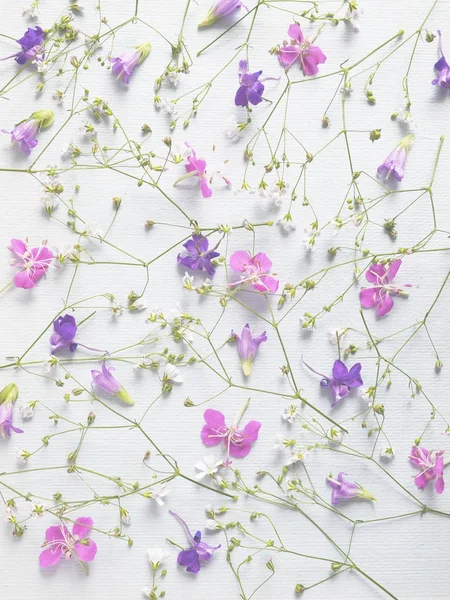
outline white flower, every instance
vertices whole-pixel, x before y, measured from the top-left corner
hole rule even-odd
[[[216,519],[207,519],[205,526],[208,530],[213,531],[219,530],[222,529],[222,526],[220,522],[215,520]]]
[[[219,467],[224,464],[222,460],[218,460],[212,455],[204,456],[203,461],[199,461],[194,467],[200,472],[195,476],[199,480],[203,479],[207,475],[213,477],[217,472]]]
[[[402,110],[404,109],[400,109],[396,114],[395,118],[396,120],[408,125],[414,129],[415,129],[419,128],[417,124],[413,118],[411,113],[408,109]]]
[[[91,46],[90,50],[93,51],[97,50],[98,48],[102,47],[102,45],[99,40],[99,36],[96,34],[92,34],[94,35],[85,35],[85,45],[90,46]]]
[[[11,503],[5,505],[4,510],[4,518],[5,522],[10,522],[16,518],[17,516],[18,510],[17,506],[14,501],[9,502]]]
[[[110,307],[113,319],[117,319],[123,314],[123,310],[121,305],[115,304],[114,306]]]
[[[296,442],[294,439],[290,440],[278,432],[276,435],[276,441],[273,447],[273,448],[283,452],[287,448],[295,446]]]
[[[92,140],[96,139],[98,132],[98,131],[93,124],[92,124],[88,121],[86,121],[80,128],[80,132],[91,139]]]
[[[182,277],[182,281],[184,289],[189,290],[189,291],[193,289],[194,277],[192,276],[187,272],[184,273],[186,274]]]
[[[126,525],[130,525],[131,523],[131,516],[129,512],[129,511],[122,507],[120,509],[120,516],[122,523]]]
[[[34,504],[30,514],[31,517],[40,518],[42,518],[46,509],[45,505],[39,504]]]
[[[181,74],[177,71],[173,71],[173,70],[168,72],[168,79],[171,84],[175,87],[179,87],[178,86],[181,80]]]
[[[21,405],[19,408],[20,414],[21,412],[22,419],[26,420],[32,418],[34,414],[34,410],[35,404],[33,401],[33,403],[29,403]]]
[[[240,123],[235,115],[231,115],[227,120],[227,124],[225,129],[227,137],[231,139],[233,142],[237,142],[239,140],[246,125],[245,123]]]
[[[25,464],[30,456],[30,453],[26,450],[22,448],[18,448],[16,451],[16,457],[21,463]]]
[[[148,306],[148,305],[145,299],[141,297],[136,300],[130,305],[129,304],[129,309],[133,311],[139,311],[147,310]]]
[[[178,164],[186,160],[193,153],[190,147],[183,143],[177,142],[171,145],[170,154],[173,161]]]
[[[303,448],[299,446],[296,446],[291,449],[291,453],[290,454],[287,458],[284,465],[288,466],[297,462],[302,462],[304,459],[308,454],[308,452]]]
[[[23,10],[23,15],[28,17],[30,19],[37,19],[39,15],[38,2],[36,0],[32,2],[32,4],[28,7],[24,7]]]
[[[205,511],[207,515],[215,516],[214,515],[214,509],[212,505],[211,504],[207,504],[205,507]]]
[[[343,341],[347,334],[348,330],[349,329],[344,329],[332,328],[328,330],[328,335],[330,343],[336,346],[339,340],[339,343]]]
[[[285,458],[285,465],[288,466],[296,462],[302,461],[308,454],[305,448],[297,445],[296,440],[292,439],[288,439],[282,435],[278,433],[276,436],[276,442],[273,448],[281,451]]]
[[[163,506],[165,502],[161,499],[165,497],[165,496],[169,494],[170,490],[166,488],[166,484],[164,483],[162,484],[156,484],[152,486],[150,492],[151,496],[150,496],[159,506]]]
[[[171,555],[162,549],[157,547],[154,547],[147,549],[146,554],[147,552],[147,557],[153,569],[155,570]]]
[[[356,32],[360,31],[360,20],[363,13],[363,9],[354,8],[350,6],[347,10],[346,15],[345,13],[345,18],[351,25]]]
[[[283,420],[293,423],[298,417],[299,419],[299,405],[293,403],[284,409],[284,411],[281,416],[282,416]]]
[[[52,98],[58,101],[56,102],[60,105],[62,105],[64,101],[64,99],[65,93],[63,89],[59,88],[54,91]]]
[[[270,199],[268,200],[277,207],[281,206],[283,202],[283,197],[286,195],[288,186],[283,184],[281,187],[281,185],[273,184],[267,192],[266,196]]]
[[[175,115],[176,108],[175,103],[171,102],[170,102],[165,98],[159,98],[159,97],[155,100],[155,104],[156,108],[161,109],[161,108],[165,110],[166,111],[168,115]]]
[[[183,379],[177,367],[169,362],[164,365],[160,365],[159,370],[158,368],[158,373],[163,382],[183,383]]]
[[[327,433],[328,438],[330,443],[340,444],[342,440],[343,436],[343,432],[342,431],[332,427]]]
[[[45,191],[41,194],[40,201],[44,207],[47,212],[51,212],[57,205],[57,199],[56,195],[50,192],[46,191]]]
[[[292,219],[291,215],[288,212],[283,219],[277,221],[277,224],[282,228],[284,232],[289,233],[296,230],[296,226]]]
[[[383,448],[380,452],[380,458],[390,460],[394,458],[395,454],[395,452],[393,448],[389,446],[385,448]]]
[[[59,361],[58,360],[54,355],[49,355],[49,356],[45,358],[43,362],[44,366],[46,372],[51,372],[52,368],[56,367]]]
[[[96,222],[85,223],[85,229],[84,233],[92,237],[102,237],[103,235],[102,229],[100,227]]]
[[[315,251],[315,236],[313,235],[314,236],[306,237],[303,240],[303,244],[308,251],[312,253],[313,252]]]

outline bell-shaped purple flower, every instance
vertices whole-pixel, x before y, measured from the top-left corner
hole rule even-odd
[[[404,137],[397,146],[388,156],[382,164],[378,167],[377,171],[380,176],[384,176],[385,180],[389,179],[390,175],[394,175],[395,179],[400,182],[404,178],[407,156],[407,155],[414,141],[414,135],[411,134]]]
[[[23,37],[17,40],[17,42],[21,47],[21,51],[1,59],[0,60],[6,60],[14,57],[18,64],[22,65],[34,59],[43,60],[44,56],[43,54],[39,55],[39,52],[44,42],[45,34],[41,27],[37,26],[36,28],[28,28]]]
[[[125,389],[116,378],[112,375],[111,371],[115,371],[113,367],[107,367],[106,362],[102,361],[102,371],[94,370],[91,371],[93,382],[95,385],[104,391],[119,398],[124,402],[130,405],[135,404]]]
[[[69,348],[72,353],[75,350],[78,344],[74,340],[77,330],[77,326],[75,318],[71,315],[68,314],[58,317],[53,323],[55,333],[51,336],[50,341],[52,348],[52,355],[57,350]]]
[[[13,382],[4,387],[0,392],[0,436],[4,438],[6,435],[11,437],[11,431],[18,433],[23,433],[23,430],[14,427],[12,423],[13,419],[13,406],[18,396],[18,388]]]
[[[265,88],[262,81],[272,80],[276,80],[279,78],[268,77],[261,79],[262,70],[252,73],[249,72],[247,60],[241,60],[239,63],[239,82],[240,86],[237,91],[235,97],[235,105],[240,106],[247,107],[249,103],[253,105],[256,105],[263,101],[262,95]]]
[[[259,335],[260,336],[253,337],[248,322],[242,329],[241,337],[232,331],[231,335],[236,341],[244,375],[248,376],[251,374],[253,361],[257,353],[261,343],[267,341],[266,331]]]
[[[230,15],[242,7],[248,10],[242,2],[241,0],[218,0],[218,2],[212,6],[209,10],[207,14],[202,22],[198,24],[198,28],[209,26],[213,24],[222,17]]]
[[[327,478],[327,482],[330,487],[332,487],[332,504],[335,505],[342,501],[346,501],[354,498],[358,498],[375,501],[375,497],[370,494],[367,490],[358,484],[344,479],[345,474],[347,473],[339,472],[337,480],[331,477],[331,476]]]
[[[135,47],[127,51],[116,57],[110,59],[112,66],[112,71],[117,79],[123,79],[124,82],[128,84],[133,73],[135,67],[146,59],[150,51],[151,47],[151,43],[147,43]]]
[[[219,244],[216,245],[213,249],[209,250],[209,243],[208,238],[195,234],[190,239],[182,245],[187,250],[182,254],[178,254],[177,262],[193,270],[206,271],[210,276],[214,276],[216,270],[211,261],[221,255],[216,250]]]
[[[323,387],[329,387],[333,397],[333,402],[331,406],[334,407],[339,401],[348,396],[350,390],[362,386],[363,382],[360,373],[362,367],[360,363],[357,363],[349,370],[345,364],[340,360],[335,360],[332,371],[332,377],[328,377],[318,372],[303,361],[304,364],[313,372],[322,377],[320,384]]]
[[[438,29],[439,41],[439,50],[441,57],[435,64],[433,68],[439,72],[438,77],[432,81],[432,85],[437,85],[443,87],[450,87],[450,67],[445,58],[442,47],[442,40],[441,33]]]
[[[191,547],[187,549],[180,551],[177,558],[177,563],[182,566],[186,566],[186,571],[194,573],[199,573],[201,566],[200,562],[205,562],[210,560],[217,549],[221,547],[220,545],[213,547],[201,541],[201,532],[197,531],[193,537],[186,522],[177,514],[169,510],[169,513],[179,521],[185,530]]]
[[[22,121],[16,125],[12,131],[2,130],[3,132],[11,135],[12,144],[18,143],[21,149],[25,154],[29,155],[31,151],[38,143],[36,136],[40,130],[51,125],[54,119],[54,112],[46,110],[42,110],[33,113],[29,118]]]

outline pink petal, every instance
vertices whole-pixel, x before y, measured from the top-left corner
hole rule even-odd
[[[238,251],[233,253],[230,259],[230,268],[238,272],[243,272],[250,263],[251,262],[251,258],[248,252],[244,251]]]
[[[200,184],[200,188],[202,195],[204,198],[208,198],[212,196],[212,189],[210,188],[206,179],[201,179]]]
[[[280,282],[271,276],[261,276],[260,279],[261,283],[252,283],[253,287],[259,291],[264,292],[268,292],[275,293],[277,290]]]
[[[75,544],[74,549],[78,559],[83,562],[91,562],[95,558],[97,551],[97,546],[95,542],[91,539],[89,539],[89,543],[88,545],[77,543]]]
[[[278,53],[278,57],[281,64],[287,68],[291,67],[299,57],[300,51],[298,47],[290,45],[280,48]]]
[[[64,527],[66,526],[52,526],[48,528],[47,529],[45,534],[46,540],[47,542],[58,541],[64,541],[64,532],[68,533],[66,528]]]
[[[27,247],[25,243],[21,240],[13,238],[12,240],[11,238],[10,244],[8,247],[8,249],[17,254],[22,255],[27,251]]]
[[[302,65],[305,75],[311,76],[317,74],[319,69],[318,70],[317,64],[321,64],[326,61],[326,57],[322,51],[319,47],[311,47],[308,52],[308,56],[301,56]]]
[[[394,279],[402,263],[402,259],[398,259],[394,261],[393,261],[390,266],[388,270],[388,274],[387,278],[386,278],[389,283]]]
[[[19,271],[14,277],[13,280],[14,285],[19,288],[28,289],[35,287],[35,281],[31,278],[29,270]]]
[[[62,552],[60,548],[56,547],[57,548],[50,548],[41,552],[39,556],[39,563],[42,568],[47,568],[56,564],[59,562],[62,556]]]
[[[78,517],[72,528],[72,532],[74,536],[76,536],[81,539],[88,537],[91,529],[93,525],[93,520],[89,517]]]
[[[291,39],[294,40],[298,41],[300,43],[304,40],[304,36],[302,31],[299,25],[297,24],[291,24],[288,29],[288,34]]]
[[[225,418],[223,414],[219,411],[212,409],[207,409],[204,413],[204,419],[207,425],[212,428],[217,430],[225,426]]]
[[[379,304],[376,313],[379,317],[384,316],[388,313],[390,312],[393,307],[394,303],[389,293],[386,293]]]
[[[370,308],[378,304],[381,299],[380,294],[380,290],[375,288],[365,288],[360,291],[360,300],[362,308]]]
[[[45,246],[41,246],[41,247],[32,248],[30,252],[32,256],[34,261],[36,261],[50,263],[51,261],[54,257],[53,253]]]
[[[442,494],[444,490],[445,485],[444,480],[442,475],[438,477],[435,484],[435,489],[438,494]]]
[[[257,265],[260,270],[261,271],[267,273],[271,270],[272,264],[271,260],[269,259],[265,253],[260,252],[255,255],[251,260],[252,264]]]
[[[381,278],[383,278],[386,274],[386,269],[384,265],[377,263],[371,265],[369,269],[366,272],[366,279],[371,283],[378,284]]]
[[[244,433],[246,437],[246,440],[252,443],[256,441],[258,439],[259,431],[261,424],[260,422],[252,420],[246,425],[244,429]]]

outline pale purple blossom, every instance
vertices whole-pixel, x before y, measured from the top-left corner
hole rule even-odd
[[[303,33],[299,25],[295,23],[291,25],[288,30],[288,34],[290,38],[290,44],[285,42],[278,52],[279,59],[283,66],[288,69],[298,60],[305,75],[314,75],[318,73],[318,64],[324,64],[327,58],[318,46],[313,46],[311,42],[305,38]]]
[[[327,478],[327,482],[330,487],[332,487],[332,504],[335,505],[342,501],[346,501],[354,498],[358,498],[375,501],[376,499],[364,488],[355,482],[352,482],[345,479],[346,473],[340,472],[338,475],[337,479],[332,478],[331,476]]]
[[[14,129],[10,131],[2,129],[2,132],[10,135],[12,145],[17,143],[25,154],[29,155],[31,151],[38,143],[36,136],[40,130],[51,125],[54,119],[54,112],[46,110],[42,110],[33,113],[29,118],[22,121],[15,125]]]
[[[238,106],[247,107],[249,103],[253,105],[259,104],[263,99],[262,95],[264,91],[265,87],[262,82],[268,80],[275,80],[279,78],[267,77],[260,79],[262,69],[253,73],[249,73],[248,62],[242,59],[239,63],[239,87],[235,96],[235,105]]]
[[[236,341],[244,375],[248,376],[251,374],[253,361],[257,353],[261,343],[267,341],[266,331],[255,337],[253,336],[248,323],[243,327],[241,335],[240,336],[232,331],[231,335]]]
[[[150,42],[135,47],[126,51],[119,56],[111,58],[110,61],[112,65],[112,71],[117,79],[122,79],[127,84],[129,83],[135,67],[139,64],[143,62],[150,52],[151,46]]]
[[[357,388],[363,385],[360,373],[362,367],[360,363],[356,363],[349,370],[345,364],[340,360],[335,360],[332,371],[332,378],[322,374],[311,367],[307,363],[303,362],[311,371],[322,377],[320,384],[323,387],[329,387],[333,398],[333,402],[331,406],[334,407],[339,401],[348,396],[351,389]]]
[[[414,141],[414,134],[409,134],[403,138],[397,146],[388,156],[382,164],[378,167],[377,171],[380,176],[384,176],[387,181],[392,174],[398,182],[402,181],[405,173],[406,163],[408,153]]]
[[[210,560],[214,554],[221,546],[211,546],[201,541],[201,532],[197,531],[194,536],[191,533],[187,524],[179,515],[172,511],[168,512],[177,519],[183,527],[189,540],[190,548],[180,551],[177,558],[177,563],[182,566],[186,567],[186,571],[193,573],[199,573],[201,566],[200,562],[205,562]]]
[[[71,315],[68,314],[58,317],[53,323],[55,333],[51,336],[50,341],[52,348],[52,354],[58,350],[67,348],[72,352],[75,350],[78,344],[74,340],[77,330],[77,326],[75,318]]]
[[[442,47],[442,39],[440,30],[438,30],[439,42],[439,50],[441,57],[435,64],[433,68],[439,72],[438,76],[432,82],[432,84],[447,88],[450,87],[450,67],[445,58]]]
[[[37,60],[42,61],[44,58],[44,54],[39,52],[44,43],[45,35],[41,27],[37,26],[34,29],[29,27],[22,37],[16,41],[21,47],[21,51],[1,59],[0,60],[6,60],[11,58],[15,58],[16,62],[21,65],[33,60]]]
[[[411,451],[410,459],[411,463],[420,468],[421,472],[414,479],[416,486],[420,489],[424,489],[430,481],[435,481],[435,489],[438,494],[442,494],[444,490],[445,485],[443,477],[444,461],[443,457],[444,451],[442,450],[437,452],[433,450],[429,451],[427,449],[416,446],[414,446]]]
[[[21,429],[14,427],[12,423],[13,419],[13,406],[18,394],[16,384],[11,384],[2,390],[2,395],[10,386],[11,390],[11,393],[6,393],[4,398],[0,398],[0,436],[4,439],[6,435],[10,437],[12,431],[16,433],[24,433]]]
[[[407,297],[408,293],[392,283],[402,263],[402,259],[396,259],[387,266],[377,263],[372,264],[366,272],[366,278],[374,287],[364,288],[360,291],[360,300],[362,308],[368,308],[377,307],[376,312],[377,316],[381,317],[390,312],[394,304],[390,294]],[[410,288],[410,283],[405,285]]]
[[[50,527],[46,531],[46,540],[43,545],[44,550],[40,553],[39,560],[40,566],[44,568],[50,567],[58,563],[62,558],[69,559],[74,557],[81,563],[86,563],[91,562],[95,558],[97,551],[96,543],[89,537],[90,531],[93,525],[93,520],[89,517],[79,517],[73,525],[71,533],[64,524]]]
[[[215,268],[211,261],[221,255],[216,250],[219,244],[210,250],[208,238],[198,234],[194,234],[191,239],[184,243],[185,252],[182,254],[178,254],[177,262],[193,270],[205,271],[212,277],[215,273]]]
[[[108,393],[117,397],[129,405],[133,405],[134,403],[126,390],[112,374],[115,369],[112,367],[107,367],[106,362],[102,361],[102,371],[94,370],[91,371],[93,382],[97,387]]]
[[[202,22],[198,24],[198,28],[209,26],[213,24],[218,20],[223,17],[231,15],[242,7],[248,10],[241,0],[218,0],[209,10]]]

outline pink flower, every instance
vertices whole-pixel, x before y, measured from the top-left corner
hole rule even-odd
[[[443,458],[444,451],[442,450],[438,452],[434,451],[429,451],[424,448],[414,446],[412,449],[410,459],[412,463],[421,469],[421,473],[414,478],[415,483],[419,489],[423,489],[427,486],[428,482],[435,480],[435,489],[438,494],[442,494],[445,486],[443,476],[444,461]]]
[[[58,563],[62,557],[69,559],[73,556],[82,563],[88,563],[95,559],[97,548],[96,543],[88,537],[89,532],[93,525],[93,520],[89,517],[79,517],[73,525],[71,533],[65,525],[53,526],[48,528],[45,535],[46,539],[42,547],[47,548],[40,553],[39,560],[40,566],[44,568],[50,567]]]
[[[13,282],[15,286],[20,288],[29,289],[35,286],[41,277],[45,274],[49,267],[54,256],[52,252],[44,245],[35,248],[29,249],[27,243],[17,239],[12,239],[8,248],[17,257],[13,259],[12,264],[20,268],[20,271],[14,277]]]
[[[371,283],[376,284],[372,287],[368,288],[363,288],[360,292],[360,300],[362,308],[371,308],[377,305],[376,316],[383,316],[390,312],[393,306],[393,301],[390,295],[391,293],[397,295],[408,296],[408,293],[396,286],[391,284],[399,269],[402,263],[401,259],[396,259],[387,267],[378,263],[372,264],[366,273],[366,279]]]
[[[263,292],[270,292],[274,293],[278,290],[279,281],[268,274],[272,267],[272,263],[265,253],[259,253],[252,257],[247,251],[236,251],[230,258],[230,266],[234,271],[242,273],[241,279],[237,282],[229,284],[230,287],[238,285],[241,283],[250,282],[254,289]]]
[[[318,46],[312,46],[310,41],[305,38],[299,24],[291,24],[288,30],[288,34],[291,39],[291,44],[285,43],[280,49],[278,55],[280,61],[284,67],[288,69],[299,59],[301,67],[305,75],[314,75],[318,73],[318,69],[317,65],[325,63],[327,57]]]
[[[205,424],[202,429],[201,434],[201,438],[204,445],[210,447],[222,443],[227,450],[228,457],[225,463],[228,465],[230,455],[236,458],[243,458],[249,454],[252,444],[257,440],[261,423],[257,421],[250,421],[243,429],[239,429],[238,425],[240,420],[248,405],[248,401],[232,425],[227,426],[225,422],[225,416],[219,411],[211,409],[207,409],[204,413]]]
[[[197,157],[196,153],[186,141],[185,143],[186,146],[191,149],[191,155],[187,157],[187,163],[185,167],[187,173],[197,176],[199,180],[200,184],[200,189],[203,197],[208,198],[212,196],[212,189],[209,187],[206,172],[206,161]]]

